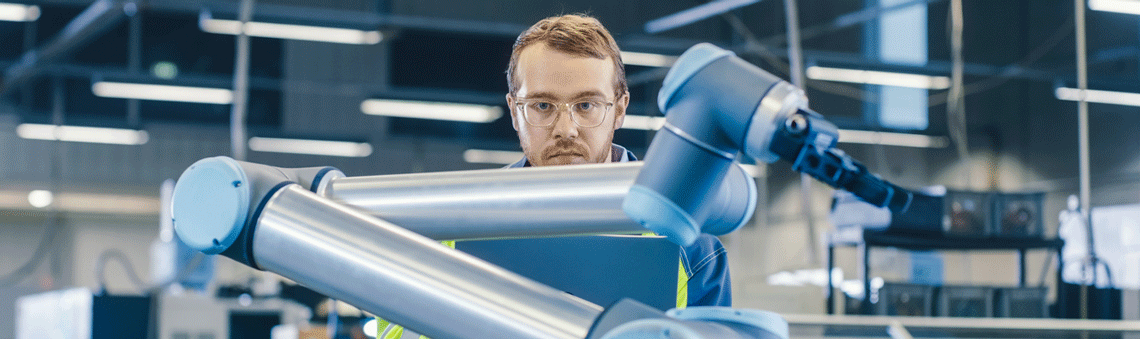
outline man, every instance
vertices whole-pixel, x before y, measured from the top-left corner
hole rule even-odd
[[[595,18],[578,15],[565,15],[542,20],[521,34],[515,43],[507,72],[509,91],[505,98],[511,111],[512,124],[518,134],[525,157],[509,167],[541,166],[636,161],[634,154],[612,142],[614,131],[621,127],[630,99],[619,49],[609,32]],[[731,291],[725,251],[719,239],[705,234],[693,245],[683,249],[680,276],[683,280],[678,283],[678,306],[731,306]]]
[[[506,96],[514,128],[518,133],[525,157],[507,168],[635,161],[635,155],[612,142],[614,131],[621,127],[630,100],[619,49],[609,32],[595,18],[578,15],[565,15],[544,19],[522,33],[515,42],[507,73],[509,92]],[[706,234],[701,236],[695,244],[682,250],[679,272],[677,307],[692,306],[731,306],[731,291],[725,251],[719,240]],[[382,320],[378,324],[379,339],[413,338],[417,335]],[[454,249],[454,242],[444,243]]]

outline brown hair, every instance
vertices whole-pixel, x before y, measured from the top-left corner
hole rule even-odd
[[[624,65],[621,60],[620,51],[613,37],[597,19],[586,15],[563,15],[546,18],[533,25],[519,36],[515,42],[507,71],[507,78],[509,89],[512,94],[518,90],[519,86],[515,78],[515,74],[521,50],[536,43],[546,43],[550,48],[570,55],[602,59],[609,58],[614,64],[614,92],[619,96],[629,91],[625,75]]]

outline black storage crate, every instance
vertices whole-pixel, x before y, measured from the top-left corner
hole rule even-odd
[[[992,288],[987,287],[969,286],[944,286],[940,289],[938,301],[938,315],[949,317],[992,317],[994,313],[993,311],[994,301],[993,297],[994,293]]]
[[[1043,237],[1044,219],[1042,215],[1044,210],[1043,205],[1044,193],[999,193],[994,200],[994,209],[991,235],[997,237]]]
[[[933,286],[912,284],[894,283],[886,283],[878,292],[878,301],[875,307],[875,314],[879,315],[900,316],[931,316],[933,309],[934,293],[935,289]]]
[[[996,316],[1001,317],[1024,318],[1046,318],[1048,315],[1046,298],[1047,298],[1048,289],[1043,287],[1033,288],[1023,288],[1012,287],[1008,288],[1001,288],[996,291]]]
[[[944,202],[943,227],[945,234],[954,236],[983,237],[988,235],[993,219],[992,213],[994,194],[989,192],[980,192],[949,190],[945,196]]]

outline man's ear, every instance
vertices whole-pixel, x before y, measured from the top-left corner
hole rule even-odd
[[[626,92],[618,98],[618,99],[615,103],[614,111],[615,115],[613,130],[619,129],[623,126],[624,122],[625,113],[629,103],[629,94],[630,93]]]
[[[513,128],[517,131],[519,130],[519,123],[515,114],[513,110],[515,108],[513,95],[511,93],[507,93],[505,96],[508,105],[507,109],[512,121]]]

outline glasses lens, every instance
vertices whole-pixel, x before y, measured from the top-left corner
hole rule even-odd
[[[608,104],[597,102],[580,102],[574,104],[572,108],[573,115],[575,118],[577,124],[583,127],[594,127],[601,124],[608,110]]]
[[[524,105],[524,115],[528,123],[538,126],[545,126],[551,124],[557,116],[557,106],[549,102],[531,102]]]

